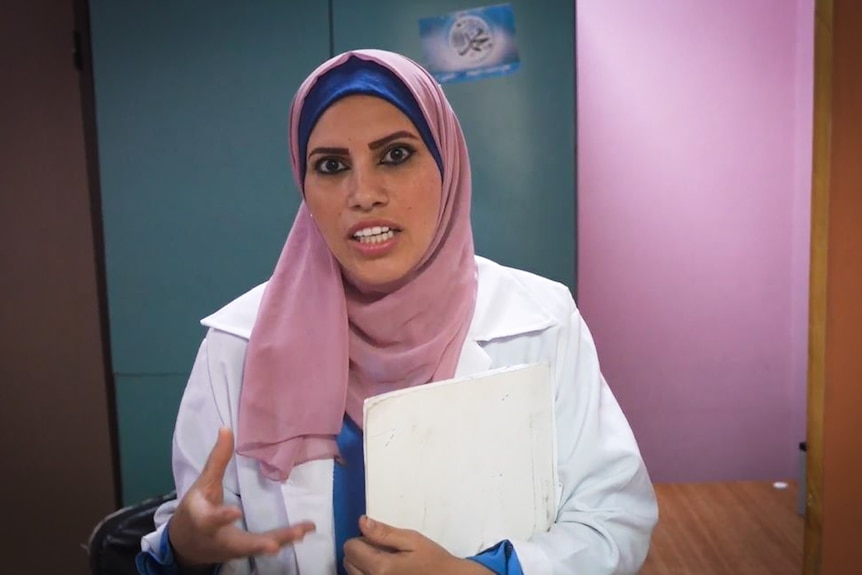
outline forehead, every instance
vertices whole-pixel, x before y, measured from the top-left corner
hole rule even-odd
[[[384,99],[368,95],[352,95],[337,100],[322,113],[309,137],[309,142],[325,139],[338,138],[367,138],[369,141],[397,130],[405,130],[415,134],[417,131],[411,120],[396,106]]]

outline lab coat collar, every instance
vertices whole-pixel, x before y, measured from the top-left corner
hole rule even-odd
[[[477,342],[485,342],[544,330],[557,323],[551,314],[547,312],[512,270],[487,259],[477,256],[478,282],[477,304],[468,337]]]
[[[544,330],[555,323],[552,315],[543,309],[541,304],[511,270],[490,260],[476,256],[478,289],[476,306],[466,342],[483,343],[498,339]],[[265,283],[256,287],[201,321],[202,325],[248,339],[252,330],[266,285]],[[470,356],[474,352],[465,345],[465,350]]]

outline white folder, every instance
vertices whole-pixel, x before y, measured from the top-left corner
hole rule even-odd
[[[471,556],[505,539],[529,539],[534,533],[549,530],[557,509],[553,395],[548,364],[531,364],[498,369],[466,377],[396,391],[366,399],[364,406],[364,438],[367,514],[372,518],[402,528],[415,529],[459,557]]]

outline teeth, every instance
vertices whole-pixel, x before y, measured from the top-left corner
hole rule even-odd
[[[390,233],[390,228],[387,226],[376,226],[362,229],[354,233],[353,237],[357,239],[361,239],[364,237],[378,236],[382,234]]]
[[[377,244],[388,240],[394,237],[395,232],[386,228],[372,228],[376,230],[381,230],[381,233],[373,234],[365,234],[368,230],[363,230],[354,235],[354,237],[364,244]]]

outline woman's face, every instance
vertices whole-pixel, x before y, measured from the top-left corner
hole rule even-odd
[[[410,119],[389,102],[372,96],[354,95],[336,101],[321,116],[309,137],[304,188],[306,202],[329,248],[349,278],[363,285],[382,286],[400,280],[413,269],[427,252],[435,234],[441,200],[442,182],[438,166]]]

